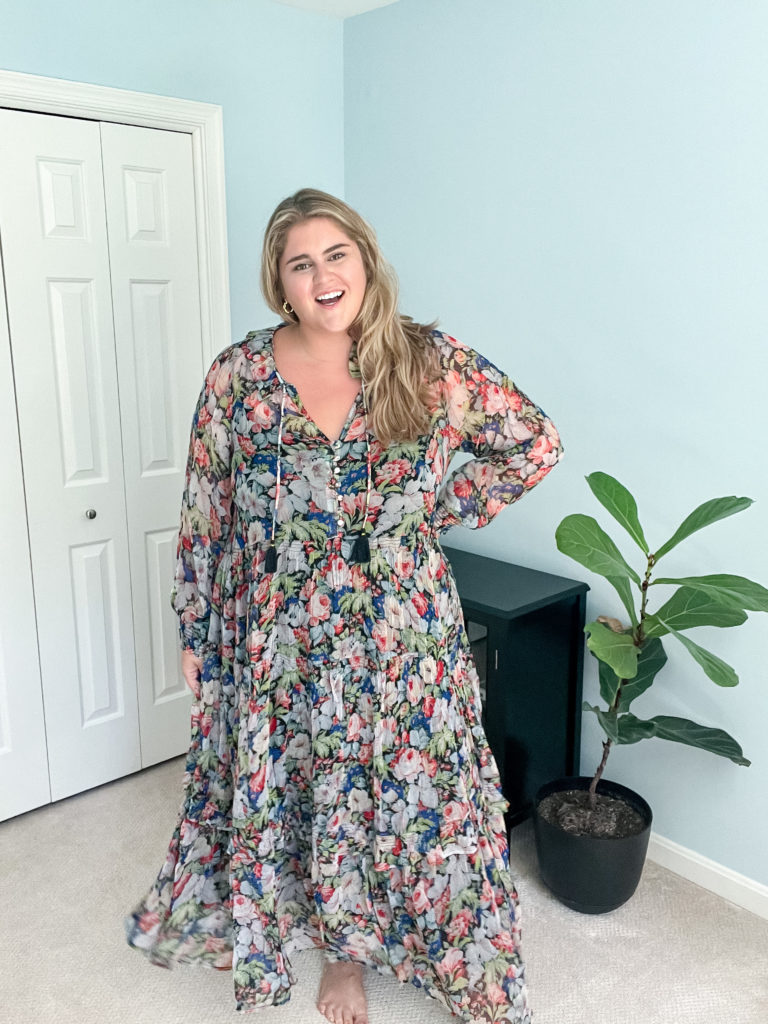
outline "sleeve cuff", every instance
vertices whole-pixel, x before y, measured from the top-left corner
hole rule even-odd
[[[179,628],[180,642],[182,650],[187,650],[192,651],[197,657],[202,657],[208,640],[209,622],[207,617],[201,620],[196,620],[192,622],[185,622],[179,619]]]

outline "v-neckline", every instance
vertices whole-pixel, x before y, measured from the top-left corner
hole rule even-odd
[[[330,439],[311,416],[308,411],[295,384],[284,379],[277,367],[275,358],[274,339],[277,332],[280,328],[288,325],[280,324],[272,330],[269,342],[271,362],[275,373],[282,386],[290,390],[293,396],[297,409],[317,431],[323,441],[330,446],[336,446],[342,441],[356,413],[359,399],[362,393],[362,386],[355,395],[340,432],[336,439]]]

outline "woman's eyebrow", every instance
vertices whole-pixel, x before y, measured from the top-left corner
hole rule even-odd
[[[338,243],[325,250],[322,255],[327,255],[332,252],[342,248],[348,247],[351,243]],[[285,266],[298,261],[310,259],[309,254],[301,254],[285,261]]]

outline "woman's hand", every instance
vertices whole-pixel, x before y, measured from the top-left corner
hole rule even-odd
[[[203,663],[202,658],[198,657],[190,650],[183,650],[181,654],[181,667],[185,682],[193,693],[197,700],[200,696],[200,678],[202,671]]]

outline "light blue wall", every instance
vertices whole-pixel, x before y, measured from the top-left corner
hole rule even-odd
[[[70,6],[54,0],[0,0],[0,67],[4,69],[220,104],[224,117],[229,253],[233,337],[240,338],[247,330],[274,322],[275,316],[263,306],[258,287],[261,237],[269,215],[279,199],[307,183],[336,192],[343,192],[343,21],[314,15],[264,0],[83,0]]]
[[[583,475],[598,468],[612,473],[640,495],[640,509],[652,547],[659,546],[697,502],[731,492],[759,499],[751,510],[692,539],[668,558],[668,575],[731,571],[768,581],[766,437],[768,286],[768,5],[742,0],[645,0],[404,0],[345,23],[346,197],[370,218],[401,277],[404,309],[421,319],[439,316],[444,327],[500,363],[550,413],[562,430],[567,459],[538,490],[480,534],[454,530],[449,542],[579,579],[587,573],[557,553],[552,536],[565,513],[596,510]],[[762,883],[768,883],[768,758],[766,754],[768,615],[734,631],[702,631],[698,639],[735,664],[743,681],[736,690],[720,691],[668,643],[672,665],[635,707],[639,715],[678,714],[726,729],[738,738],[754,765],[746,770],[709,754],[656,740],[612,751],[608,775],[642,792],[654,807],[657,832]],[[600,756],[598,732],[590,722],[585,725],[583,770],[591,772]],[[596,581],[592,591],[591,613],[619,612],[611,591]],[[589,667],[586,696],[596,701],[596,673]]]

